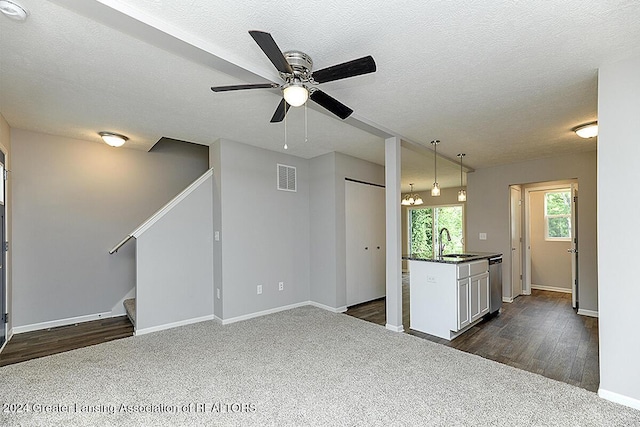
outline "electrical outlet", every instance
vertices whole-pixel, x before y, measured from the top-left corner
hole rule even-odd
[[[219,241],[220,239],[220,233],[219,231],[215,231],[214,236],[215,241]]]
[[[279,291],[283,291],[284,287],[284,282],[279,282]]]
[[[262,294],[262,285],[258,284],[260,285],[257,285],[257,293],[258,295]]]
[[[479,233],[479,240],[487,240],[487,233]]]
[[[426,278],[427,283],[436,283],[436,278],[433,276],[431,276],[427,275]]]
[[[217,288],[217,299],[220,299],[221,298],[220,294],[221,296],[220,288]]]

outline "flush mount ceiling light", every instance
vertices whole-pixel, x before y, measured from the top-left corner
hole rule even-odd
[[[597,120],[593,122],[587,123],[576,127],[572,130],[579,136],[586,139],[596,137],[598,134],[598,125]]]
[[[111,132],[103,132],[105,131],[97,133],[100,135],[104,142],[113,147],[119,147],[123,145],[129,138],[123,135]]]
[[[431,192],[431,196],[435,197],[440,196],[440,189],[439,185],[437,181],[437,146],[440,142],[440,140],[434,140],[430,142],[434,147],[434,183]]]
[[[413,183],[411,183],[410,186],[410,194],[405,195],[405,196],[401,202],[401,205],[407,206],[414,205],[419,205],[423,204],[423,201],[419,194],[413,194]]]
[[[299,82],[293,82],[284,86],[283,92],[283,96],[288,104],[294,107],[298,107],[303,105],[307,100],[309,96],[309,92],[303,84]]]
[[[18,4],[12,1],[8,0],[0,0],[0,12],[9,18],[18,21],[25,21],[28,15],[28,11]]]
[[[456,156],[460,158],[460,187],[461,187],[458,193],[458,201],[466,201],[467,195],[466,196],[466,191],[462,188],[463,184],[463,167],[462,163],[463,157],[467,154],[463,153],[461,153]]]

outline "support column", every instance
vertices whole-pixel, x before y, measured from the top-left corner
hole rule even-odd
[[[402,313],[402,281],[401,258],[402,254],[401,245],[401,209],[400,205],[401,195],[401,141],[399,137],[393,137],[385,140],[385,157],[386,229],[386,328],[396,332],[403,332]]]

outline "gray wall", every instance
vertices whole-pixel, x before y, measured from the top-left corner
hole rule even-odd
[[[635,188],[640,180],[640,173],[637,163],[638,139],[636,123],[640,114],[640,56],[628,61],[601,67],[599,71],[599,86],[598,189],[599,263],[598,267],[599,278],[600,394],[640,408],[640,342],[638,338],[637,317],[640,294],[639,280],[630,273],[629,267],[636,263],[637,243],[640,239],[640,229],[637,225],[638,213],[640,205]],[[585,191],[580,182],[580,197]]]
[[[0,144],[7,150],[5,154],[5,166],[7,170],[12,170],[11,147],[11,129],[1,113],[0,115]],[[12,185],[13,177],[9,172],[7,181],[5,182],[6,196],[5,200],[6,214],[6,240],[12,243]],[[10,243],[5,266],[4,266],[6,278],[6,308],[8,313],[13,313],[12,306],[12,258],[13,250]],[[13,324],[13,316],[10,315],[6,330],[8,334],[12,330]]]
[[[567,290],[571,290],[571,255],[567,251],[572,246],[570,241],[549,241],[545,239],[544,196],[546,191],[535,191],[530,193],[530,206],[529,204],[530,218],[531,252],[531,280],[532,286],[539,285],[538,286],[559,288]]]
[[[580,190],[579,203],[579,270],[580,282],[579,291],[580,309],[598,311],[596,203],[596,151],[537,160],[482,169],[468,174],[466,219],[467,225],[467,250],[472,251],[500,252],[504,254],[503,271],[503,297],[511,297],[511,272],[509,227],[509,185],[573,179],[578,180]],[[487,240],[479,240],[480,232],[487,233]]]
[[[384,167],[339,153],[331,153],[311,159],[310,164],[313,191],[310,198],[311,214],[311,272],[311,300],[337,310],[342,310],[346,305],[346,230],[345,179],[348,178],[384,186]]]
[[[157,147],[149,153],[124,148],[116,149],[103,144],[54,136],[22,130],[12,129],[12,169],[15,198],[13,230],[13,278],[15,283],[13,295],[14,326],[22,326],[109,311],[135,285],[134,244],[129,243],[113,256],[108,254],[109,249],[208,169],[207,148],[183,143]]]
[[[229,319],[293,304],[309,301],[309,160],[222,139],[219,143],[219,160],[213,159],[214,164],[220,164],[221,198],[221,244],[223,320]],[[297,167],[297,192],[277,191],[277,163]],[[258,284],[263,285],[263,293],[258,296],[256,290]],[[278,284],[284,281],[284,291],[278,291]]]
[[[213,179],[210,177],[194,190],[139,236],[136,242],[137,277],[136,292],[136,333],[144,333],[146,329],[154,330],[173,323],[213,317],[214,304],[213,255],[213,230],[212,211]]]

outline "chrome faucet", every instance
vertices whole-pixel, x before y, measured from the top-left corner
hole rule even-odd
[[[448,241],[449,241],[450,243],[451,239],[450,233],[448,229],[443,227],[444,228],[440,229],[439,236],[439,257],[441,258],[443,255],[444,250],[445,246],[445,242],[443,240],[442,236],[443,232],[446,232],[446,236]]]

